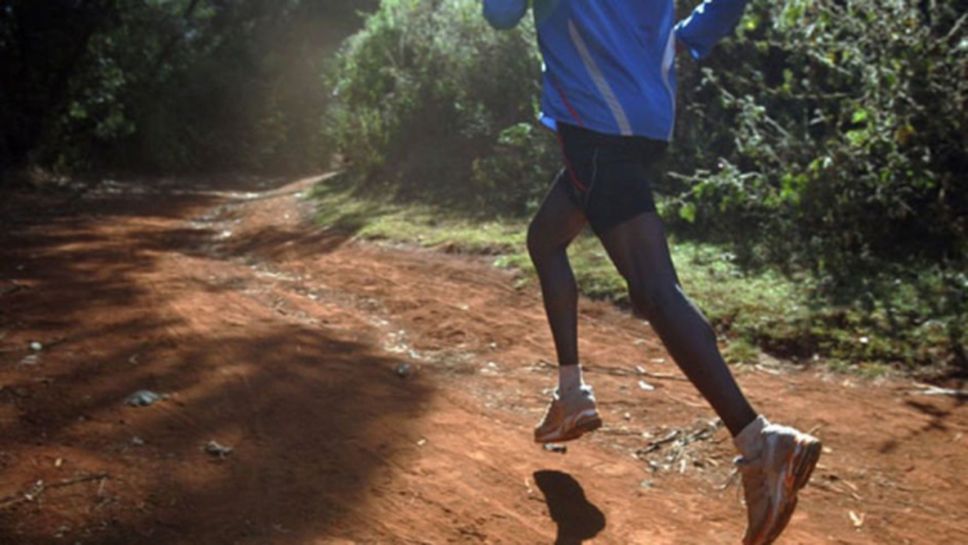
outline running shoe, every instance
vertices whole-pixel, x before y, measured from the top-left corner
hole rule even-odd
[[[601,427],[602,421],[597,411],[595,398],[591,386],[584,385],[561,394],[556,390],[549,406],[541,422],[534,430],[534,439],[536,443],[562,442],[577,439],[585,433],[593,431]]]
[[[814,437],[791,428],[772,424],[763,417],[759,417],[734,439],[742,455],[735,461],[742,476],[746,505],[748,513],[748,527],[743,541],[744,545],[767,545],[773,543],[788,524],[797,504],[797,494],[808,482],[822,452],[822,443]]]

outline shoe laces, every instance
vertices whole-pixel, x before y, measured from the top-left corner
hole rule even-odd
[[[734,467],[733,474],[742,476],[743,487],[743,493],[748,502],[751,495],[754,496],[764,493],[768,494],[766,474],[760,464],[756,463],[759,458],[750,459],[740,456],[734,459]]]
[[[716,488],[721,491],[725,491],[732,487],[734,488],[739,480],[740,470],[736,467],[734,467],[727,476],[723,483]],[[735,494],[737,501],[741,500],[742,489],[740,487],[736,487],[736,494]]]
[[[722,484],[718,486],[719,490],[724,491],[736,485],[736,483],[740,481],[740,476],[753,469],[750,461],[741,456],[736,456],[733,460],[733,467]],[[737,487],[736,491],[737,499],[739,499],[744,489],[741,487]]]

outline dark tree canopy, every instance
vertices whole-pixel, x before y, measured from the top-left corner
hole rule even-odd
[[[362,21],[357,11],[373,7],[374,2],[318,0],[88,0],[10,0],[0,10],[0,170],[30,162],[66,170],[100,167],[161,170],[184,169],[302,169],[319,162],[318,120],[326,94],[318,80],[326,54]]]

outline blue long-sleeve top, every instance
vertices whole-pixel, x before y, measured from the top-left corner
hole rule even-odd
[[[676,85],[674,66],[677,39],[698,59],[708,55],[717,41],[732,31],[742,14],[747,0],[706,0],[693,11],[689,17],[676,24],[674,0],[534,0],[533,9],[540,48],[544,61],[541,120],[554,131],[558,122],[569,123],[607,134],[643,136],[659,140],[671,140],[674,128]],[[499,29],[513,28],[525,16],[530,2],[526,0],[483,0],[483,13],[491,25]]]

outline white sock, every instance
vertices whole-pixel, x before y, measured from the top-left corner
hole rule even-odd
[[[564,393],[581,387],[584,384],[582,376],[582,371],[579,364],[569,365],[560,366],[558,375],[559,379],[559,384],[558,388],[560,393]]]
[[[764,416],[758,416],[755,420],[745,427],[733,440],[734,444],[742,456],[747,459],[754,459],[758,457],[762,449],[763,443],[762,433],[765,428],[771,424]]]

